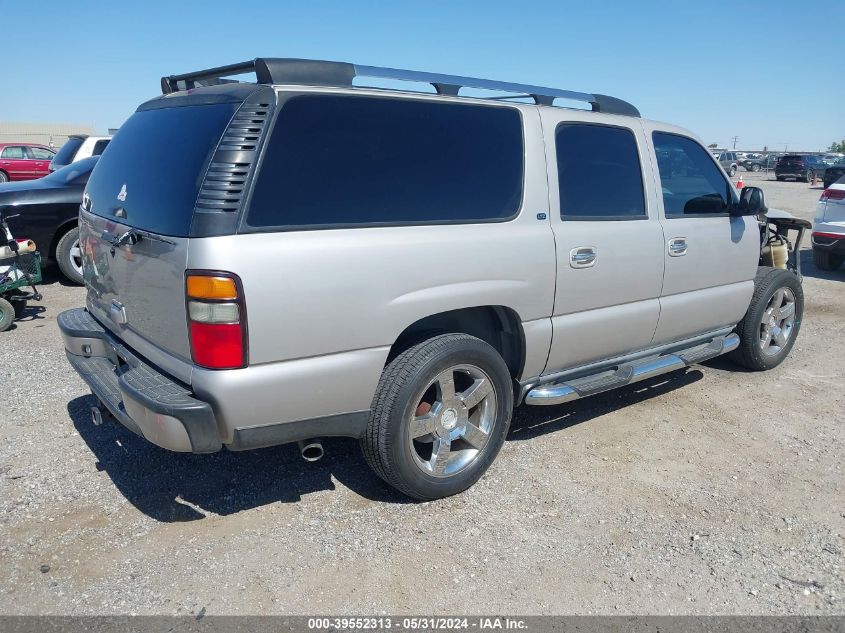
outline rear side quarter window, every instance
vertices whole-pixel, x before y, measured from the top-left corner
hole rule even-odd
[[[521,116],[516,108],[379,97],[339,95],[297,95],[283,103],[263,157],[246,218],[247,227],[261,230],[274,229],[333,228],[381,225],[465,223],[503,221],[514,217],[520,208],[523,184],[523,144]]]

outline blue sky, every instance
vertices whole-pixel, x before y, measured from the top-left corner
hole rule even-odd
[[[188,1],[121,3],[0,0],[3,29],[3,93],[0,99],[0,120],[86,123],[101,131],[121,124],[140,102],[158,94],[160,76],[267,56],[316,58],[474,76],[614,95],[635,103],[644,116],[689,127],[706,141],[728,146],[738,134],[737,148],[825,149],[831,141],[845,138],[845,84],[841,72],[845,0],[814,0],[810,4],[781,0],[580,2],[549,1],[425,2],[250,2]],[[779,43],[787,44],[788,54],[778,53]]]

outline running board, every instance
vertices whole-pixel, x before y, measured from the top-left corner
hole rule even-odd
[[[662,374],[681,369],[721,355],[737,348],[740,341],[736,334],[731,333],[725,336],[718,337],[709,342],[671,353],[643,359],[620,365],[617,368],[562,382],[540,385],[530,390],[524,399],[527,405],[557,405],[631,384]]]

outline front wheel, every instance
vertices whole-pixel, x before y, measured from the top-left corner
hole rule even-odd
[[[0,172],[0,183],[5,183],[9,181],[9,177],[8,176],[5,172],[1,171]]]
[[[61,271],[66,278],[73,283],[81,286],[84,282],[82,270],[82,254],[79,239],[79,229],[74,227],[62,236],[57,245],[56,250],[56,261]]]
[[[401,353],[384,368],[372,405],[369,423],[361,444],[366,461],[384,481],[410,497],[429,500],[450,496],[466,490],[482,476],[500,450],[509,427],[513,405],[513,389],[508,367],[495,349],[480,339],[464,334],[447,334],[431,338]]]
[[[803,181],[809,183],[812,181],[813,173],[809,170],[804,176]]]
[[[761,170],[761,166],[757,164],[753,164],[752,166],[751,164],[751,171],[754,172],[758,172]]]
[[[741,365],[756,371],[768,370],[778,366],[788,355],[798,335],[803,315],[804,299],[802,286],[797,276],[788,270],[765,267],[759,267],[755,280],[755,290],[745,316],[735,330],[740,338],[740,346],[732,352],[732,358]]]

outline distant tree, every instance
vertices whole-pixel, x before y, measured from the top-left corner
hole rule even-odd
[[[718,144],[716,143],[712,143],[708,145],[708,148],[713,149],[717,148],[718,146]]]
[[[831,143],[828,150],[830,152],[845,153],[845,139],[841,140],[843,141],[835,142]]]

